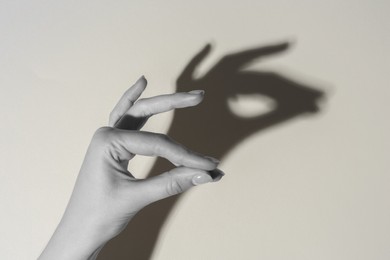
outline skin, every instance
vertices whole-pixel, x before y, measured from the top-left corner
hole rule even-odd
[[[126,91],[111,113],[109,120],[109,126],[100,128],[94,134],[75,184],[71,197],[64,214],[56,230],[38,260],[55,259],[59,260],[66,259],[78,260],[91,259],[96,259],[99,252],[106,243],[121,232],[136,214],[144,207],[154,202],[183,192],[197,185],[220,180],[224,173],[217,168],[219,160],[196,153],[192,151],[163,134],[140,131],[141,128],[151,116],[178,108],[188,107],[197,105],[203,100],[204,92],[198,90],[187,92],[139,99],[147,84],[146,78],[141,77],[133,86]],[[164,157],[177,167],[169,171],[147,179],[136,179],[127,169],[129,161],[136,155]],[[121,126],[124,117],[126,117],[126,130]]]

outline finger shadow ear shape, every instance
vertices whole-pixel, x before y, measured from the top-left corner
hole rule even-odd
[[[200,63],[210,52],[211,48],[211,44],[209,43],[205,46],[204,46],[200,52],[194,56],[184,69],[178,78],[176,82],[177,86],[181,86],[185,87],[186,83],[194,80],[194,73],[197,67]]]
[[[221,60],[215,67],[223,67],[225,71],[237,71],[241,69],[245,66],[249,65],[256,59],[264,57],[281,53],[289,49],[290,44],[287,42],[283,42],[281,43],[275,44],[243,51],[230,54],[224,56]]]

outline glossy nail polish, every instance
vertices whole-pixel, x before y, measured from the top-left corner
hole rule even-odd
[[[207,174],[197,174],[199,175],[195,175],[192,179],[192,184],[196,186],[199,185],[211,182],[214,180]]]

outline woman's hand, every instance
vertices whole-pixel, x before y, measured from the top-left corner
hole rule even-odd
[[[98,129],[93,137],[84,160],[68,205],[60,223],[48,244],[39,259],[94,259],[105,243],[120,233],[136,213],[148,204],[185,191],[194,186],[218,180],[224,175],[217,167],[218,163],[216,159],[198,154],[177,143],[165,135],[139,131],[150,116],[177,108],[195,106],[203,100],[203,91],[195,91],[158,96],[150,98],[137,100],[145,89],[147,82],[142,76],[122,97],[110,115],[109,126]],[[166,158],[174,164],[175,168],[158,176],[147,179],[136,179],[127,169],[128,163],[136,154],[148,156],[157,156]]]

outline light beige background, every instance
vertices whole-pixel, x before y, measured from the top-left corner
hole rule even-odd
[[[200,68],[205,71],[224,54],[285,39],[295,40],[295,44],[291,51],[254,67],[281,71],[300,81],[310,82],[328,92],[321,115],[302,117],[247,138],[221,162],[227,176],[218,184],[210,184],[193,190],[184,197],[165,226],[153,259],[326,259],[381,260],[390,259],[390,210],[389,139],[385,134],[390,132],[389,37],[389,1],[369,1],[274,1],[14,1],[0,0],[0,163],[1,171],[0,194],[0,259],[33,259],[37,257],[59,221],[70,194],[87,146],[95,129],[107,122],[108,114],[123,91],[143,73],[150,82],[145,97],[173,91],[175,79],[189,59],[207,42],[213,42],[213,51]],[[153,119],[146,129],[161,132],[167,131],[172,113]],[[138,158],[132,165],[139,176],[145,176],[154,160]]]

